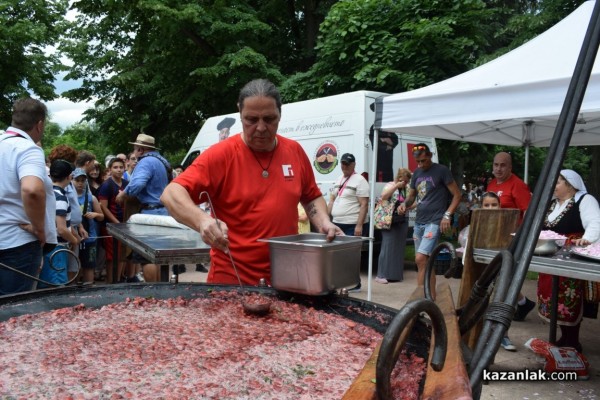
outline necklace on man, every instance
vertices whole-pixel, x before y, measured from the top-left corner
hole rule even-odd
[[[277,145],[277,139],[275,142],[275,147],[274,147],[269,160],[268,165],[264,167],[258,158],[253,149],[250,148],[251,151],[255,159],[261,168],[262,170],[262,176],[265,180],[269,177],[269,173],[268,170],[270,166],[273,159],[274,155]]]

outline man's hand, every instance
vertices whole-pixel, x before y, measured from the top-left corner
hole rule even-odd
[[[204,242],[226,253],[228,252],[229,242],[227,232],[228,234],[228,226],[222,221],[211,218],[203,220],[200,225],[200,231],[202,239]]]
[[[442,218],[440,225],[440,228],[441,232],[445,233],[451,230],[451,220],[446,218]]]
[[[116,203],[122,206],[123,205],[127,195],[126,195],[124,191],[120,191],[116,197],[115,198]]]
[[[343,236],[344,234],[342,230],[336,225],[331,222],[327,222],[329,223],[326,223],[321,227],[320,232],[327,235],[327,241],[330,242],[334,240],[336,235],[337,236]]]
[[[44,227],[39,228],[37,229],[31,224],[20,224],[19,226],[24,230],[36,236],[37,240],[39,240],[42,246],[46,243],[46,239],[45,234]]]
[[[362,226],[364,225],[360,224],[355,225],[354,236],[358,236],[358,237],[362,236],[363,229]]]

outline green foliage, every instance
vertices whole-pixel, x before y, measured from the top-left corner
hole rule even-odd
[[[190,146],[205,117],[234,111],[239,90],[246,82],[257,77],[266,77],[278,83],[283,78],[277,66],[270,63],[264,46],[272,33],[271,28],[257,17],[257,12],[244,1],[193,2],[146,0],[107,3],[101,0],[85,0],[72,3],[81,12],[69,28],[68,33],[60,48],[75,61],[67,76],[70,79],[83,79],[83,86],[65,94],[72,100],[89,100],[93,95],[99,98],[96,108],[88,112],[86,117],[94,121],[113,144],[121,147],[142,131],[156,137],[160,147],[166,150],[175,152]]]
[[[450,1],[394,0],[366,0],[362,1],[339,1],[331,9],[321,26],[317,48],[317,61],[308,71],[296,73],[283,83],[282,90],[286,101],[294,101],[362,89],[376,90],[393,93],[414,89],[439,81],[467,70],[483,52],[487,43],[486,34],[486,21],[492,17],[492,12],[486,8],[484,2],[471,0]]]
[[[556,0],[522,1],[491,1],[487,4],[494,12],[496,16],[494,23],[496,30],[493,40],[496,47],[490,50],[488,55],[485,55],[478,60],[478,65],[488,62],[523,44],[553,26],[581,5],[586,0]]]
[[[60,60],[56,54],[48,54],[46,47],[54,45],[63,31],[63,17],[65,13],[67,0],[5,0],[0,3],[0,45],[2,50],[0,60],[0,125],[10,125],[12,105],[15,100],[20,97],[33,94],[44,100],[50,100],[56,97],[55,90],[53,84],[54,76],[61,68]]]

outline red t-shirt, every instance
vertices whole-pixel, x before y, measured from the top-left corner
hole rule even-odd
[[[501,183],[498,183],[496,178],[492,179],[488,185],[487,190],[488,191],[496,193],[500,199],[500,204],[501,208],[515,208],[521,210],[521,220],[523,217],[524,213],[528,207],[531,199],[531,193],[526,183],[525,183],[519,178],[513,174],[507,180]]]
[[[206,197],[200,198],[200,192],[208,191],[217,217],[225,222],[229,230],[230,251],[243,283],[256,286],[260,278],[266,278],[270,283],[270,263],[268,243],[258,242],[259,239],[296,234],[298,230],[298,202],[309,202],[322,195],[317,185],[310,162],[301,146],[296,142],[277,135],[278,144],[274,152],[252,152],[238,134],[214,145],[205,151],[181,174],[173,180],[187,189],[196,204],[207,201]],[[238,284],[229,256],[221,251],[211,249],[211,268],[206,282],[213,283]],[[267,178],[262,177],[263,168],[270,164]]]

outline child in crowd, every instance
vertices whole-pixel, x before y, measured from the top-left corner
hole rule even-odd
[[[104,217],[106,223],[119,223],[123,222],[123,209],[115,200],[118,194],[126,188],[128,180],[121,179],[125,170],[125,164],[122,160],[115,157],[109,161],[108,168],[110,172],[110,177],[103,182],[98,191],[98,197]],[[113,278],[113,239],[109,236],[105,226],[102,227],[102,235],[108,238],[104,241],[106,264],[106,269],[107,283],[112,283],[119,280],[122,275],[126,265],[126,261],[119,261],[118,266],[117,276]],[[118,254],[122,255],[121,250]]]
[[[77,192],[79,205],[82,211],[83,219],[82,223],[89,234],[88,238],[81,242],[79,256],[81,264],[81,275],[83,283],[94,283],[94,273],[96,266],[97,256],[97,239],[99,231],[96,221],[100,222],[104,220],[104,215],[97,198],[93,196],[87,183],[87,177],[86,173],[83,169],[77,168],[73,173],[73,178],[74,186]]]
[[[79,245],[80,237],[74,234],[70,225],[71,221],[71,207],[66,194],[65,189],[71,182],[74,165],[62,159],[57,159],[51,163],[50,170],[50,176],[52,180],[56,203],[56,225],[58,237],[58,244],[56,248],[44,256],[44,262],[40,275],[40,279],[55,284],[66,284],[68,281],[68,275],[67,270],[69,253],[58,250],[65,249],[71,249]],[[43,288],[48,286],[39,282],[38,287]]]

